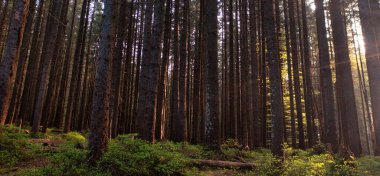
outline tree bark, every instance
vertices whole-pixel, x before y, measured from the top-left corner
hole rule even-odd
[[[111,80],[111,72],[112,62],[114,47],[114,35],[115,31],[114,27],[115,11],[115,2],[108,0],[105,4],[103,16],[102,29],[103,29],[100,35],[100,48],[99,59],[98,64],[96,70],[96,74],[95,87],[93,97],[93,106],[91,116],[90,134],[89,141],[89,160],[91,164],[96,164],[96,163],[107,149],[108,137],[109,111],[110,90]]]
[[[0,123],[4,126],[8,111],[9,105],[9,101],[11,97],[13,82],[13,80],[16,74],[16,65],[17,59],[19,55],[24,33],[27,17],[29,10],[30,0],[26,0],[22,1],[18,1],[14,3],[14,11],[11,17],[9,31],[4,53],[0,65],[0,115],[1,119]]]
[[[218,73],[218,51],[217,47],[218,31],[217,33],[218,19],[217,21],[218,10],[217,6],[218,4],[217,0],[207,0],[205,3],[205,8],[207,10],[205,14],[205,28],[206,36],[205,40],[206,56],[206,82],[205,80],[206,88],[206,123],[205,140],[205,144],[212,149],[219,149],[219,106]]]
[[[372,114],[374,122],[376,143],[375,148],[375,154],[380,156],[380,108],[376,108],[380,106],[380,91],[378,87],[380,86],[380,55],[379,57],[380,52],[378,47],[380,43],[377,43],[376,39],[380,37],[380,36],[376,36],[376,30],[374,24],[378,23],[375,12],[379,9],[379,2],[376,0],[358,0],[360,19],[363,32],[364,41],[365,41],[366,56],[367,68],[369,80],[370,91],[372,110]]]
[[[46,96],[46,92],[48,88],[50,75],[51,65],[55,62],[56,58],[53,57],[55,46],[56,39],[58,34],[58,21],[54,18],[59,18],[60,14],[61,4],[58,0],[54,0],[50,10],[49,11],[50,17],[49,15],[48,22],[46,29],[47,33],[46,33],[43,45],[42,54],[41,58],[42,60],[41,64],[42,70],[40,78],[40,82],[38,86],[38,90],[35,108],[34,111],[34,115],[32,128],[32,132],[35,133],[39,131],[39,128],[42,117],[42,113]]]
[[[322,98],[322,102],[324,126],[324,137],[325,141],[323,142],[330,144],[332,148],[333,152],[337,152],[339,146],[338,142],[337,129],[336,125],[337,123],[337,119],[335,115],[334,91],[332,77],[332,71],[330,65],[330,58],[328,44],[327,33],[326,29],[324,9],[323,2],[325,0],[315,0],[316,9],[315,13],[316,17],[317,32],[318,38],[319,62],[320,66],[320,79]]]
[[[266,40],[268,61],[269,65],[269,73],[271,96],[271,101],[272,123],[272,145],[271,149],[273,153],[278,156],[282,156],[283,152],[282,150],[283,136],[284,131],[283,120],[284,120],[283,113],[283,108],[281,82],[281,78],[280,59],[277,39],[274,21],[275,21],[273,5],[273,0],[268,0],[263,3],[263,7],[264,15],[262,20],[265,22],[264,29]]]
[[[330,4],[331,21],[333,37],[334,50],[335,56],[336,78],[336,92],[339,114],[342,126],[343,137],[343,141],[345,145],[349,149],[358,157],[361,153],[361,149],[358,124],[356,104],[355,103],[353,80],[352,75],[351,64],[349,56],[348,46],[345,34],[346,29],[342,10],[342,5],[340,1],[331,1]]]

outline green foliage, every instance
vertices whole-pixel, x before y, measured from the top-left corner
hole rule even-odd
[[[229,139],[225,140],[223,144],[220,146],[224,149],[233,148],[241,148],[241,146],[237,140],[235,139]]]
[[[380,157],[368,156],[363,156],[365,157],[358,158],[356,164],[359,175],[376,176],[380,175]]]
[[[105,154],[99,164],[102,168],[110,172],[114,175],[170,175],[182,173],[189,165],[190,158],[176,151],[181,150],[181,144],[176,144],[169,142],[153,144],[150,144],[142,140],[136,139],[129,135],[123,135],[110,142],[109,149]]]
[[[47,135],[44,133],[39,132],[35,133],[31,133],[30,136],[32,138],[38,139],[47,138]]]
[[[36,146],[33,146],[31,143],[27,142],[27,139],[28,135],[24,133],[21,133],[19,129],[17,127],[9,126],[0,127],[0,168],[5,168],[14,166],[20,161],[24,161],[32,158],[36,156]]]
[[[255,170],[253,172],[254,174],[252,175],[267,176],[274,176],[281,175],[282,170],[281,165],[281,160],[275,157],[269,150],[265,149],[261,149],[261,150],[250,152],[249,153],[248,157],[252,158],[255,161],[253,161],[257,166]]]
[[[344,159],[338,156],[335,156],[331,154],[325,153],[321,153],[320,147],[317,147],[313,150],[303,151],[305,150],[293,149],[288,147],[284,149],[285,153],[284,170],[282,175],[297,176],[301,176],[306,175],[310,176],[331,175],[335,176],[348,175],[359,175],[356,169],[356,165],[353,159],[351,160]],[[321,154],[315,154],[319,153]]]
[[[63,139],[69,142],[84,144],[86,142],[86,138],[81,134],[77,132],[70,132],[66,134],[64,134],[62,135],[62,139]]]
[[[290,176],[306,175],[310,176],[325,175],[331,176],[350,175],[358,176],[365,175],[373,176],[380,175],[380,157],[373,157],[369,156],[358,158],[343,158],[327,153],[324,146],[320,145],[308,150],[297,150],[284,145],[284,158],[274,157],[268,149],[261,149],[253,151],[242,149],[241,145],[235,140],[227,140],[222,146],[222,150],[218,152],[207,150],[200,146],[183,143],[161,142],[154,144],[135,138],[136,134],[122,135],[110,141],[108,149],[95,167],[87,165],[88,150],[86,148],[86,138],[80,133],[57,134],[51,133],[40,135],[43,139],[31,139],[31,136],[19,128],[11,126],[0,126],[0,175],[4,174],[38,176],[42,175],[57,176],[100,176],[123,175],[186,175],[190,176],[203,175],[250,175],[275,176],[279,175]],[[195,159],[209,159],[255,163],[256,169],[245,171],[232,169],[196,168],[192,164]],[[42,145],[41,141],[49,141],[56,144]],[[33,161],[44,160],[41,164],[33,165]]]

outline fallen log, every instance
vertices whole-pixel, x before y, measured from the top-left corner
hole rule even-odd
[[[225,168],[229,168],[248,169],[253,169],[256,167],[255,164],[251,163],[233,162],[229,161],[215,160],[195,160],[194,163],[196,166],[201,167],[206,167],[204,166],[211,167]]]

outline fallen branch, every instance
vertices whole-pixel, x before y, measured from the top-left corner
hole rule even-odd
[[[248,169],[253,169],[256,167],[255,164],[250,163],[234,162],[229,161],[213,160],[195,160],[194,164],[198,166],[199,167],[205,167],[203,166],[212,167],[227,168],[231,168]]]

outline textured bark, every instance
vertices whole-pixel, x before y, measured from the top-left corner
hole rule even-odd
[[[286,47],[287,63],[288,83],[289,99],[290,109],[291,129],[291,141],[292,147],[296,148],[297,147],[296,136],[295,114],[294,109],[294,96],[293,81],[292,70],[291,51],[290,45],[289,26],[289,21],[288,2],[287,0],[283,0],[284,8],[284,17],[285,33]]]
[[[331,1],[330,6],[331,21],[333,37],[334,50],[335,56],[336,78],[336,93],[340,120],[341,120],[343,136],[343,141],[346,147],[350,150],[358,157],[361,153],[361,149],[357,115],[357,111],[355,102],[353,80],[352,75],[351,64],[349,56],[348,46],[345,34],[346,34],[345,30],[346,31],[342,9],[342,5],[340,1]]]
[[[42,70],[38,87],[38,91],[37,96],[36,103],[34,111],[34,115],[32,128],[32,132],[34,133],[38,132],[40,124],[42,118],[42,114],[45,98],[49,83],[50,73],[52,63],[54,64],[56,60],[53,56],[54,52],[56,39],[58,34],[58,21],[54,19],[60,16],[61,3],[57,0],[53,0],[50,11],[49,9],[49,14],[50,14],[46,28],[47,33],[46,33],[44,41],[42,50],[41,63]]]
[[[299,53],[298,49],[297,40],[295,14],[295,4],[294,0],[288,0],[289,11],[290,33],[291,44],[292,56],[293,76],[294,78],[294,86],[296,105],[297,116],[298,130],[298,139],[299,141],[298,146],[301,150],[305,148],[304,137],[303,116],[302,118],[301,96],[300,80],[299,65]]]
[[[16,65],[22,43],[27,17],[29,10],[30,0],[26,0],[22,1],[18,1],[14,3],[14,11],[10,18],[10,23],[8,37],[6,44],[5,49],[0,65],[0,123],[4,126],[8,111],[9,105],[9,101],[11,97],[13,82],[13,80],[16,74]]]
[[[375,148],[375,154],[380,156],[380,108],[376,108],[380,106],[380,92],[379,88],[380,84],[380,71],[379,73],[380,65],[380,56],[379,43],[375,40],[380,38],[378,35],[376,38],[376,30],[374,24],[378,23],[375,12],[379,10],[379,2],[375,0],[359,0],[359,7],[360,17],[363,33],[365,43],[366,55],[367,69],[368,73],[370,90],[372,110],[373,112],[372,114],[374,122],[375,132],[375,139],[376,143]]]
[[[70,82],[68,104],[66,115],[64,130],[66,132],[67,132],[71,131],[72,121],[76,117],[79,105],[79,101],[74,100],[79,97],[80,97],[80,88],[81,74],[81,70],[83,63],[83,57],[82,52],[84,43],[85,29],[85,20],[88,1],[89,0],[83,0],[80,19],[79,23],[79,27],[75,49],[74,55],[73,59],[74,59],[72,70],[72,74]],[[70,57],[72,56],[67,56]]]
[[[29,49],[32,30],[33,25],[34,21],[34,17],[36,5],[36,0],[31,0],[30,2],[29,11],[25,28],[24,35],[22,42],[22,45],[20,49],[20,55],[18,59],[17,68],[16,74],[17,74],[15,81],[15,84],[13,88],[13,93],[8,115],[8,119],[10,123],[12,123],[14,118],[18,115],[18,111],[20,103],[21,96],[22,90],[24,84],[25,76],[25,68],[29,59],[27,57]]]
[[[217,30],[218,22],[217,18],[218,12],[217,6],[218,4],[217,0],[207,0],[205,3],[205,9],[208,9],[205,13],[205,29],[206,35],[205,39],[206,57],[205,56],[206,64],[206,82],[205,80],[206,88],[206,119],[205,144],[209,147],[213,149],[219,149],[219,101],[218,78],[218,54],[217,43],[218,35]]]
[[[236,20],[234,20],[236,30],[235,31],[235,58],[235,86],[235,93],[236,97],[235,101],[236,109],[236,117],[234,125],[235,125],[234,131],[235,131],[236,138],[241,144],[242,140],[242,135],[241,120],[242,115],[241,102],[242,99],[241,94],[241,72],[240,53],[240,45],[241,43],[239,39],[239,24],[238,26],[239,20],[239,13],[241,13],[239,9],[239,0],[235,0],[235,16]]]
[[[36,20],[36,23],[33,30],[33,36],[31,44],[27,70],[26,69],[25,86],[23,87],[28,87],[28,89],[24,89],[22,94],[20,111],[21,121],[29,120],[33,114],[33,110],[36,85],[38,74],[40,58],[39,55],[42,43],[40,38],[42,38],[44,29],[43,30],[44,22],[44,11],[45,1],[41,0],[39,4]]]
[[[176,130],[175,135],[173,140],[177,142],[184,141],[188,140],[187,139],[186,116],[186,101],[185,103],[186,95],[186,66],[187,58],[188,28],[188,22],[189,4],[189,0],[184,0],[184,5],[182,11],[182,22],[180,38],[180,46],[179,79],[179,96],[178,103],[179,107],[178,112],[178,118],[175,125],[176,126]]]
[[[58,102],[63,102],[58,105],[56,113],[57,113],[57,118],[61,120],[60,121],[58,125],[60,128],[64,127],[63,121],[66,120],[65,116],[67,112],[68,102],[68,96],[69,90],[68,86],[70,82],[69,77],[69,73],[71,68],[70,63],[72,62],[71,60],[72,42],[73,34],[75,19],[75,15],[77,3],[77,0],[74,0],[73,9],[72,11],[70,28],[68,36],[69,36],[67,41],[65,45],[66,45],[65,55],[64,56],[64,63],[63,72],[61,80],[60,89],[59,93]]]
[[[6,20],[8,16],[9,10],[8,11],[9,7],[8,9],[9,4],[9,0],[6,0],[3,6],[0,10],[1,10],[0,15],[0,40],[3,40],[3,34],[7,32],[5,29]],[[5,45],[6,44],[1,41],[0,42],[0,62],[2,61],[3,57],[2,58],[3,50],[3,45]]]
[[[204,29],[203,25],[204,13],[204,1],[200,0],[200,6],[198,23],[199,27],[198,30],[198,34],[196,42],[196,55],[194,59],[194,67],[193,94],[193,115],[192,136],[192,140],[191,142],[195,144],[199,144],[200,143],[201,127],[201,118],[202,116],[201,111],[201,107],[200,107],[202,99],[201,98],[201,69],[202,65],[201,64],[203,57],[203,49],[202,49],[204,45],[203,41],[204,37],[203,29]]]
[[[259,98],[260,94],[259,87],[259,61],[257,55],[257,25],[256,18],[257,20],[256,11],[257,1],[251,1],[253,0],[249,1],[249,7],[250,15],[249,13],[250,25],[250,38],[251,56],[252,88],[252,118],[253,120],[251,126],[250,124],[250,128],[252,128],[253,146],[255,148],[257,148],[261,146],[261,128],[260,124],[259,103]]]
[[[139,34],[139,42],[137,52],[138,53],[136,57],[137,62],[135,67],[136,73],[134,84],[135,85],[134,92],[134,96],[133,101],[134,107],[131,111],[131,112],[133,119],[131,117],[132,122],[130,123],[130,127],[131,131],[136,131],[136,123],[137,119],[136,115],[139,107],[138,108],[139,86],[140,77],[141,63],[141,58],[142,52],[141,54],[143,40],[142,35],[143,37],[143,29],[144,31],[143,25],[140,25]],[[141,17],[141,24],[143,24],[145,15],[144,6],[142,6],[140,7]]]
[[[43,132],[46,132],[46,130],[48,126],[50,121],[54,118],[53,112],[55,109],[56,105],[56,101],[57,88],[59,87],[60,79],[58,79],[59,73],[58,73],[63,62],[62,63],[63,58],[61,57],[63,53],[62,52],[62,48],[64,48],[64,44],[65,34],[66,25],[63,24],[65,23],[59,23],[58,32],[54,49],[53,54],[51,66],[52,67],[49,74],[50,75],[48,87],[47,92],[46,99],[44,103],[43,116],[44,117],[41,125],[43,126]],[[65,1],[62,5],[61,12],[59,17],[59,19],[57,15],[57,19],[62,22],[66,22],[67,14],[68,12],[69,2]]]
[[[266,22],[264,28],[264,33],[266,38],[267,52],[269,67],[269,73],[271,96],[271,101],[272,123],[272,145],[271,149],[274,154],[281,157],[283,153],[282,149],[283,137],[284,129],[283,122],[284,118],[283,113],[283,105],[281,93],[282,92],[281,85],[281,70],[279,66],[280,64],[280,59],[277,39],[276,34],[274,21],[275,21],[273,5],[273,0],[269,0],[264,2],[263,3],[263,7],[264,15],[262,20]]]
[[[333,151],[337,152],[339,147],[338,142],[337,129],[336,125],[337,123],[337,119],[335,115],[334,92],[333,88],[332,75],[332,71],[330,65],[330,58],[328,44],[326,27],[325,20],[324,8],[323,4],[323,0],[315,0],[316,9],[315,13],[316,17],[317,32],[318,38],[319,64],[320,64],[320,79],[322,98],[322,102],[324,126],[324,135],[325,143],[329,143],[331,146]]]
[[[117,35],[116,41],[115,56],[113,60],[112,69],[112,87],[110,103],[110,108],[111,124],[112,124],[111,128],[112,134],[111,132],[112,137],[114,137],[118,134],[117,129],[119,118],[119,114],[121,83],[121,73],[122,67],[123,51],[123,47],[125,38],[126,18],[126,8],[127,2],[125,1],[121,1],[118,14],[118,18]]]
[[[260,88],[261,98],[260,102],[261,112],[260,111],[261,119],[262,141],[262,145],[263,147],[267,147],[267,109],[267,98],[268,94],[267,87],[267,57],[265,53],[266,49],[265,39],[264,32],[264,25],[262,21],[261,23],[261,33],[262,35],[260,41],[261,39],[261,43],[260,60],[260,74],[261,79]],[[261,15],[262,17],[264,12],[262,9],[264,8],[261,8]]]
[[[159,80],[160,69],[161,57],[162,48],[161,44],[163,39],[163,28],[165,13],[165,0],[156,0],[154,6],[154,18],[152,36],[152,53],[150,73],[150,81],[153,87],[152,88],[154,91],[154,95],[152,96],[155,100],[154,104],[154,108],[157,108],[157,99]],[[154,135],[155,137],[156,123],[157,119],[156,117],[157,113],[157,109],[155,109],[153,113],[154,120],[153,123],[154,129],[152,129],[152,135],[155,141]],[[162,119],[158,120],[161,124]]]
[[[114,13],[116,5],[111,1],[106,1],[103,16],[102,29],[103,29],[100,35],[100,50],[98,64],[96,70],[96,74],[95,87],[93,97],[93,104],[91,116],[90,134],[89,141],[89,159],[90,163],[94,164],[101,158],[102,154],[106,151],[107,147],[108,139],[109,110],[110,91],[111,81],[111,71],[112,61],[114,46],[114,31],[115,33],[114,25],[115,13]]]
[[[240,128],[242,128],[242,143],[244,147],[248,147],[248,140],[249,133],[248,126],[250,126],[249,122],[249,118],[251,118],[251,104],[252,104],[251,100],[250,91],[251,89],[249,77],[249,68],[250,62],[248,54],[248,37],[247,39],[248,34],[247,19],[248,21],[247,6],[247,2],[246,0],[242,0],[241,3],[240,21],[241,27],[240,39],[241,39],[241,74],[241,82],[242,106],[245,106],[241,108],[242,112],[242,120]]]
[[[170,53],[171,27],[172,14],[171,10],[172,4],[171,0],[167,0],[166,3],[165,15],[164,36],[163,50],[161,66],[160,71],[160,75],[158,89],[157,101],[156,128],[156,138],[157,140],[161,140],[164,136],[165,126],[165,101],[164,101],[166,89],[167,81],[165,78],[168,72],[169,61]]]
[[[306,13],[306,4],[305,0],[301,0],[302,26],[303,35],[304,67],[305,67],[303,71],[304,75],[303,76],[305,80],[304,84],[305,108],[306,115],[307,129],[308,146],[309,148],[313,147],[315,143],[314,134],[314,127],[313,104],[312,100],[313,94],[313,89],[311,77],[311,62],[310,43],[309,38],[308,23]]]
[[[234,64],[235,66],[234,43],[234,27],[233,4],[233,0],[230,0],[229,3],[229,94],[229,102],[230,106],[229,113],[230,123],[229,121],[230,127],[230,135],[226,137],[237,139],[236,128],[236,122],[237,116],[235,99],[236,95],[235,86],[235,69]]]
[[[171,101],[171,115],[170,130],[171,128],[170,135],[170,139],[174,140],[175,136],[175,130],[178,118],[179,112],[179,60],[179,44],[178,46],[179,40],[179,7],[180,3],[179,0],[175,0],[174,5],[174,29],[173,34],[174,32],[173,39],[173,65],[172,80]]]
[[[160,44],[159,44],[161,37],[161,26],[157,25],[157,21],[155,20],[153,26],[153,33],[152,30],[152,24],[153,4],[154,4],[153,0],[147,0],[145,9],[144,34],[143,49],[142,58],[141,73],[139,83],[139,93],[138,106],[137,119],[136,123],[137,131],[140,135],[140,138],[151,142],[155,142],[155,132],[157,91],[157,85],[159,65],[159,58],[157,57],[160,53]],[[163,14],[155,14],[155,18],[156,17]]]
[[[132,61],[135,65],[135,59],[134,59],[136,55],[132,55],[137,44],[137,42],[134,42],[134,39],[137,39],[137,30],[139,29],[137,26],[137,20],[134,19],[135,11],[134,0],[128,4],[129,14],[128,13],[129,19],[128,17],[129,22],[128,26],[127,39],[126,46],[127,44],[126,52],[126,56],[124,70],[124,81],[123,79],[124,92],[122,93],[122,97],[125,103],[121,103],[124,107],[121,113],[125,115],[121,119],[120,126],[119,124],[120,133],[125,134],[131,125],[132,120],[131,116],[132,110],[134,107],[132,101],[134,100],[133,87],[134,86],[133,81],[133,76],[134,68],[132,68]],[[137,15],[140,14],[138,10]]]

